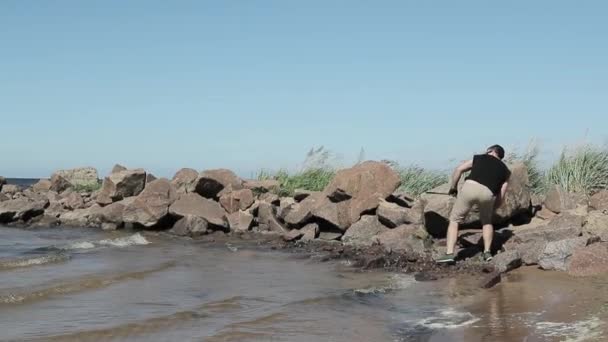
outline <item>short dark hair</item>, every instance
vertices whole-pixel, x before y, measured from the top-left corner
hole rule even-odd
[[[505,151],[503,147],[497,144],[496,144],[487,148],[488,153],[489,152],[493,152],[492,151],[496,153],[498,157],[502,160],[505,156]]]

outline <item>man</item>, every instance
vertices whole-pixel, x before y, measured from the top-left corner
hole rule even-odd
[[[473,206],[477,206],[479,210],[484,245],[483,260],[488,261],[492,260],[491,247],[493,236],[493,228],[492,221],[494,210],[500,206],[507,190],[508,182],[511,172],[502,160],[506,154],[504,150],[499,144],[488,147],[486,154],[475,155],[472,160],[466,161],[455,169],[452,178],[449,194],[458,196],[451,213],[447,234],[447,246],[446,255],[437,260],[438,263],[453,263],[455,259],[454,251],[458,235],[459,225],[463,223]],[[458,194],[457,187],[462,174],[471,171]]]

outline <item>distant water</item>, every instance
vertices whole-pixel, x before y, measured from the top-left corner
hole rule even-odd
[[[37,178],[7,178],[7,183],[10,184],[17,185],[23,187],[28,187],[33,185],[39,181],[41,179]]]

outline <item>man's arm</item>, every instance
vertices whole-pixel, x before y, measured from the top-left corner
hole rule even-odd
[[[499,195],[496,199],[495,206],[495,208],[499,208],[501,206],[506,195],[506,193],[508,186],[508,182],[504,182],[502,186]]]
[[[450,190],[456,190],[461,177],[463,173],[468,171],[472,169],[473,164],[473,160],[467,160],[458,166],[454,171],[452,175],[451,184]]]

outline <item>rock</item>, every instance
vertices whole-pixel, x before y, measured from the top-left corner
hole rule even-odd
[[[265,193],[261,195],[260,194],[259,199],[260,201],[270,203],[274,205],[280,205],[280,198],[278,195],[270,193]]]
[[[32,186],[32,189],[37,192],[46,192],[51,190],[53,184],[52,183],[49,179],[40,179],[37,183]]]
[[[335,225],[344,230],[360,219],[361,215],[376,209],[382,199],[389,197],[400,185],[399,175],[385,163],[370,161],[366,161],[351,168],[338,171],[328,186],[323,190],[326,200],[321,201],[313,211],[313,215]]]
[[[345,244],[357,246],[371,246],[373,243],[373,237],[389,231],[389,229],[382,225],[376,216],[372,215],[363,215],[361,219],[350,227],[342,237],[342,240]]]
[[[111,174],[118,173],[123,171],[127,171],[128,169],[126,167],[119,164],[115,164],[112,169],[111,172]]]
[[[423,224],[423,211],[402,207],[397,204],[386,201],[381,201],[376,213],[381,223],[390,228],[397,227],[404,224]]]
[[[298,229],[293,229],[283,234],[283,238],[284,240],[289,242],[298,240],[305,234]]]
[[[502,273],[498,271],[494,271],[483,277],[480,283],[480,287],[486,289],[492,288],[493,287],[498,284],[502,281]]]
[[[320,232],[318,238],[318,239],[326,241],[331,241],[340,240],[343,235],[343,233],[331,232]]]
[[[139,195],[144,189],[146,181],[146,172],[142,169],[137,169],[133,170],[126,170],[114,172],[109,176],[104,179],[102,187],[97,198],[97,202],[102,205],[106,205],[112,202],[120,200],[124,198]]]
[[[531,196],[527,168],[522,163],[517,163],[509,166],[511,173],[508,190],[502,205],[496,210],[493,219],[493,224],[502,224],[518,216],[531,214]],[[444,237],[446,233],[450,214],[455,201],[455,197],[446,195],[424,193],[420,199],[424,208],[424,215],[425,225],[428,231],[435,237]],[[475,206],[469,214],[464,224],[479,224],[479,214],[478,210]],[[450,186],[449,184],[444,184],[430,191],[438,193],[447,193]],[[464,182],[462,182],[457,186],[460,190]]]
[[[254,196],[252,191],[248,189],[243,189],[241,190],[233,191],[229,193],[225,194],[220,197],[220,203],[222,206],[229,214],[237,212],[240,210],[246,210],[253,205],[254,201]]]
[[[536,212],[535,216],[544,220],[549,220],[558,215],[545,207],[543,207],[537,212]]]
[[[20,220],[26,222],[35,217],[43,214],[45,207],[49,204],[48,200],[39,200],[35,201],[28,198],[22,197],[23,198],[9,200],[0,202],[0,223],[6,223]]]
[[[513,251],[508,251],[500,253],[493,257],[492,263],[495,270],[501,273],[505,273],[510,271],[521,266],[522,262],[522,258],[519,251],[515,250],[511,250]]]
[[[430,243],[429,235],[422,227],[413,225],[402,225],[396,228],[387,230],[371,238],[372,244],[379,244],[383,246],[387,252],[398,252],[421,256],[425,254]]]
[[[182,168],[176,173],[171,181],[176,190],[177,194],[181,194],[188,193],[189,189],[193,189],[194,183],[197,179],[199,174],[196,170],[189,168]]]
[[[238,211],[227,216],[230,229],[233,231],[241,232],[248,231],[252,225],[254,219],[253,215],[252,215],[245,211]]]
[[[300,202],[302,201],[311,195],[320,192],[306,190],[302,189],[296,189],[294,193],[294,199],[296,202]]]
[[[196,193],[188,193],[186,194],[182,194],[177,201],[172,204],[169,209],[170,214],[178,218],[181,218],[188,215],[198,216],[204,218],[209,223],[215,226],[226,228],[227,226],[225,210],[215,201],[204,198]]]
[[[84,207],[85,205],[83,197],[78,193],[74,192],[70,192],[70,193],[63,197],[60,201],[60,203],[65,209],[70,210],[79,209]]]
[[[313,211],[323,199],[323,193],[317,193],[311,195],[302,201],[298,203],[291,204],[282,217],[287,224],[292,227],[300,227],[306,224],[313,216]]]
[[[195,192],[206,198],[217,198],[221,191],[228,187],[233,191],[243,189],[243,181],[235,174],[231,171],[226,169],[214,169],[212,170],[207,170],[200,173],[193,184],[193,188],[189,189],[189,192]]]
[[[547,243],[539,259],[539,266],[545,270],[553,270],[566,271],[568,270],[570,258],[576,249],[586,246],[589,238],[585,237],[577,237],[579,238],[574,238],[550,242]]]
[[[320,230],[318,224],[314,223],[311,223],[300,229],[300,230],[303,234],[302,238],[300,239],[303,241],[311,241],[315,239],[319,234]]]
[[[146,184],[150,183],[158,179],[157,177],[150,173],[147,173],[146,178]]]
[[[120,226],[115,223],[113,223],[105,222],[101,224],[101,229],[105,231],[111,231],[118,230],[119,227]]]
[[[61,224],[60,220],[56,217],[51,215],[44,214],[34,218],[30,221],[29,226],[31,228],[47,228],[59,226]]]
[[[249,189],[258,194],[263,193],[272,193],[277,194],[280,190],[280,182],[276,180],[246,180],[243,184],[244,188]]]
[[[125,223],[139,224],[145,227],[152,227],[158,224],[169,215],[169,206],[175,202],[177,195],[172,185],[169,180],[165,178],[161,178],[146,185],[143,191],[137,196],[133,202],[124,208],[123,219]]]
[[[0,192],[0,202],[7,201],[11,199],[5,194]]]
[[[587,197],[583,194],[568,193],[559,186],[557,185],[553,185],[546,195],[544,202],[544,206],[548,209],[555,213],[560,213],[568,210],[575,209],[577,206],[587,204]]]
[[[585,221],[583,228],[583,232],[593,236],[599,237],[602,242],[608,242],[608,215],[600,211],[595,211],[590,213],[586,216]]]
[[[277,218],[273,216],[270,219],[267,223],[268,226],[270,231],[282,234],[288,231],[288,230],[283,224],[279,222]]]
[[[98,184],[99,180],[98,174],[96,169],[91,167],[85,167],[81,168],[77,168],[65,170],[60,170],[54,173],[63,178],[70,184],[73,186],[81,187],[82,186],[94,186]],[[60,192],[60,191],[54,190]]]
[[[410,208],[414,205],[415,201],[415,198],[409,194],[401,190],[397,190],[397,191],[390,195],[387,199],[388,202],[394,203],[402,207]]]
[[[535,265],[539,263],[540,257],[544,250],[547,243],[547,241],[538,240],[536,241],[530,241],[523,243],[507,243],[502,247],[507,251],[514,251],[518,252],[524,265]]]
[[[61,214],[59,218],[62,224],[63,225],[77,227],[97,227],[101,225],[96,219],[98,217],[102,207],[96,204],[86,209],[76,209],[72,211],[68,211]]]
[[[259,204],[257,212],[258,221],[263,224],[268,224],[275,214],[275,208],[272,204],[265,202],[259,202]]]
[[[542,226],[523,227],[513,228],[513,239],[517,242],[540,241],[550,242],[577,237],[581,235],[584,217],[567,213],[563,213],[554,217]]]
[[[116,224],[119,228],[124,222],[124,216],[125,208],[131,205],[135,201],[136,197],[130,197],[119,201],[115,202],[109,205],[103,207],[99,210],[98,215],[94,217],[98,223],[111,223]]]
[[[592,209],[601,211],[607,213],[608,213],[608,190],[602,190],[591,196],[591,197],[589,201],[589,205]]]
[[[277,212],[277,217],[279,217],[284,220],[285,216],[286,217],[290,210],[294,208],[294,206],[293,206],[296,202],[294,198],[288,197],[284,197],[280,198],[279,206]]]
[[[21,191],[21,189],[18,185],[10,184],[5,184],[7,185],[3,185],[1,192],[2,193],[10,197],[15,195]]]
[[[177,221],[173,227],[170,231],[173,234],[181,236],[197,236],[202,235],[208,232],[208,224],[207,220],[199,216],[190,215],[186,215]]]
[[[608,243],[596,243],[585,247],[575,250],[570,259],[568,267],[568,273],[573,276],[583,277],[588,276],[593,276],[608,273]]]

